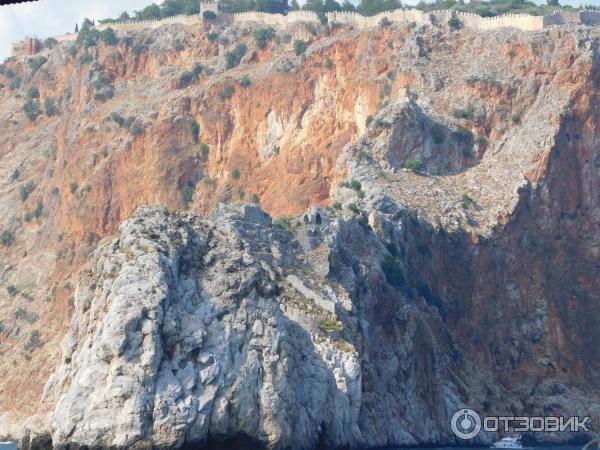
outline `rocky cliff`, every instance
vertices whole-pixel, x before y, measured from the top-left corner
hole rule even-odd
[[[254,24],[171,25],[121,34],[117,44],[62,43],[34,58],[16,55],[0,67],[0,235],[0,434],[24,437],[23,446],[170,447],[236,438],[281,448],[453,444],[448,418],[459,408],[467,405],[485,414],[538,415],[598,415],[600,394],[597,363],[600,255],[600,161],[596,94],[599,88],[598,32],[592,28],[559,27],[540,32],[456,30],[442,25],[383,24],[371,30],[297,25],[256,40]],[[575,436],[544,434],[539,439],[564,442]]]

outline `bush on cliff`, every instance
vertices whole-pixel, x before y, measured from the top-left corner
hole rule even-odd
[[[47,97],[44,102],[44,107],[46,116],[50,117],[54,116],[58,114],[58,108],[54,99],[50,97]]]
[[[307,45],[305,41],[303,40],[296,40],[294,43],[294,50],[295,54],[299,56],[305,52]]]
[[[208,10],[203,12],[203,18],[206,20],[211,21],[216,19],[217,17],[217,15],[212,11]]]
[[[460,28],[462,24],[461,22],[456,15],[452,15],[452,17],[448,20],[448,24],[450,27],[451,28],[456,29]]]
[[[408,159],[404,164],[404,168],[413,172],[419,172],[422,170],[423,166],[422,162],[420,160],[414,159]]]
[[[14,234],[8,230],[4,230],[6,231],[3,231],[0,237],[0,241],[1,243],[4,247],[8,247],[12,245],[15,239],[14,238]]]
[[[261,28],[254,31],[254,37],[256,44],[260,49],[264,49],[274,36],[274,30],[271,28]]]
[[[234,86],[228,83],[220,93],[219,95],[222,100],[227,100],[231,98],[235,90]]]
[[[200,126],[198,122],[194,120],[191,124],[190,127],[191,132],[193,141],[197,145],[200,141]]]
[[[229,69],[236,67],[241,61],[246,52],[247,48],[245,44],[240,44],[236,45],[234,49],[225,53],[226,66],[228,70]]]
[[[36,73],[41,67],[43,65],[47,62],[47,58],[43,56],[37,56],[39,57],[35,57],[28,60],[28,63],[32,71],[32,75]]]
[[[39,93],[38,89],[34,87],[30,87],[27,91],[27,97],[31,99],[35,99],[39,98]]]
[[[26,115],[31,122],[34,122],[41,113],[41,111],[40,106],[38,101],[34,99],[30,99],[24,104],[23,109]]]
[[[251,85],[251,81],[249,77],[247,76],[245,76],[241,78],[239,82],[240,86],[246,88],[250,86]]]
[[[51,37],[49,38],[47,38],[44,42],[44,46],[49,49],[51,49],[55,47],[58,43],[59,42],[55,39]]]

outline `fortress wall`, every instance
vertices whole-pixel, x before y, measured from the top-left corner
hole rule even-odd
[[[544,16],[543,19],[543,26],[545,27],[553,25],[558,25],[563,23],[562,13],[553,13],[555,14]]]
[[[100,32],[110,27],[116,31],[137,30],[147,28],[157,28],[163,25],[176,23],[193,24],[202,20],[200,14],[194,15],[178,15],[162,19],[157,19],[141,21],[131,21],[112,23],[106,23],[97,25],[96,27]]]
[[[330,24],[350,25],[360,29],[366,29],[377,26],[384,17],[393,22],[413,22],[420,25],[436,21],[440,23],[445,23],[455,14],[465,27],[481,30],[490,30],[511,27],[526,31],[536,31],[548,26],[569,23],[600,24],[600,13],[591,11],[583,11],[579,13],[567,13],[559,12],[546,16],[534,16],[523,14],[510,14],[494,17],[481,17],[473,13],[455,12],[444,10],[425,12],[415,9],[406,9],[402,8],[368,17],[354,12],[331,12],[326,14]],[[286,15],[257,12],[246,12],[231,14],[219,13],[222,18],[234,23],[242,23],[253,22],[266,26],[285,28],[292,24],[300,22],[319,23],[318,15],[310,11],[292,11]],[[165,24],[175,23],[194,24],[202,21],[202,13],[209,10],[218,13],[217,4],[213,2],[201,2],[200,7],[200,14],[188,16],[180,15],[158,20],[134,21],[101,24],[96,27],[100,31],[110,27],[117,31],[137,30],[145,28],[157,28]],[[72,40],[69,34],[60,39]]]
[[[588,25],[595,25],[600,24],[600,12],[590,11],[583,11],[581,12],[580,13],[580,17],[581,23]]]
[[[60,43],[63,42],[71,42],[76,40],[77,38],[77,34],[75,33],[69,33],[67,34],[53,37]]]

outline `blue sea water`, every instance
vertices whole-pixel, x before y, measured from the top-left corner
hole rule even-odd
[[[452,447],[428,447],[396,449],[388,449],[391,450],[489,450],[489,447],[461,446],[456,446]],[[578,446],[533,446],[531,447],[526,447],[527,449],[536,450],[581,450],[582,447]],[[17,450],[17,443],[0,443],[0,450]]]

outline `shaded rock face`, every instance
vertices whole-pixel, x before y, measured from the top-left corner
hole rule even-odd
[[[469,130],[446,123],[440,118],[436,121],[423,112],[415,102],[409,100],[395,104],[389,111],[378,118],[375,124],[381,127],[392,127],[392,131],[387,144],[382,150],[381,158],[394,168],[399,169],[418,161],[420,166],[429,173],[439,175],[457,172],[475,164],[477,160],[473,158],[475,152],[473,135]],[[379,156],[375,147],[373,154]]]

